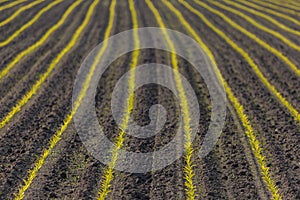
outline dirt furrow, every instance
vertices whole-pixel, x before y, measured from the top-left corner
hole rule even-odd
[[[250,197],[257,198],[257,194],[253,187],[254,187],[249,164],[243,159],[244,157],[245,151],[239,141],[243,135],[236,135],[233,133],[238,133],[231,116],[227,111],[227,117],[224,129],[219,141],[211,153],[207,157],[200,159],[196,156],[194,157],[196,166],[195,169],[197,185],[199,185],[199,199],[208,199],[212,198],[227,199],[237,198],[237,194],[244,193],[245,197],[250,194]],[[182,68],[189,69],[188,74],[190,79],[194,83],[193,88],[200,91],[202,86],[206,84],[201,79],[201,74],[199,74],[194,70],[192,66],[187,65]],[[196,138],[195,145],[195,149],[199,149],[200,144],[201,144],[209,124],[209,115],[206,114],[206,119],[203,115],[204,120],[200,125],[199,137]],[[206,107],[203,103],[201,107],[202,108],[206,109],[207,114],[210,112],[207,107],[210,103],[208,91],[201,89],[206,92],[200,96],[201,102],[206,102]],[[185,32],[176,25],[178,24],[171,23],[174,19],[172,14],[166,15],[165,16],[170,22],[170,27],[180,31]],[[169,13],[167,9],[161,6],[162,13]],[[249,194],[245,194],[245,191],[251,191]]]
[[[263,85],[240,55],[233,50],[222,40],[207,27],[200,23],[194,23],[200,20],[197,16],[192,15],[182,7],[178,6],[182,9],[189,22],[194,26],[205,41],[213,51],[222,73],[247,112],[249,116],[253,126],[257,133],[257,137],[262,143],[265,151],[263,152],[266,157],[268,165],[270,168],[272,177],[277,181],[276,183],[284,197],[291,199],[296,196],[297,185],[299,178],[296,174],[299,167],[297,161],[299,156],[297,145],[299,142],[299,138],[297,135],[299,128],[293,118],[284,107],[280,105]],[[199,10],[205,13],[200,7]],[[293,168],[295,171],[288,170]]]
[[[93,48],[101,42],[108,24],[110,0],[101,0],[94,12],[90,22],[73,49],[66,54],[39,90],[22,109],[0,132],[0,199],[11,199],[44,149],[48,147],[50,138],[61,126],[72,107],[72,97],[73,87],[80,65]],[[171,3],[181,11],[186,19],[212,51],[221,73],[244,108],[262,148],[271,177],[275,182],[283,199],[299,199],[300,177],[299,126],[291,114],[264,85],[254,72],[245,59],[195,15],[175,0]],[[192,144],[194,151],[192,158],[194,175],[193,183],[196,187],[196,199],[271,199],[271,194],[267,185],[263,180],[261,170],[235,109],[228,99],[226,119],[222,134],[212,151],[205,158],[199,159],[198,153],[210,123],[211,107],[210,95],[204,80],[194,67],[186,60],[178,56],[179,72],[188,80],[198,99],[200,116],[197,134]],[[94,158],[82,142],[72,122],[46,160],[26,192],[25,199],[96,199],[103,178],[103,173],[107,166]],[[75,31],[82,22],[89,6],[94,1],[83,1],[69,16],[63,25],[38,49],[19,62],[0,82],[0,120],[4,117],[46,70],[49,64],[70,40]],[[180,119],[180,101],[168,88],[154,84],[148,84],[135,90],[134,108],[130,116],[138,125],[143,126],[150,124],[149,109],[156,104],[162,105],[167,112],[167,120],[162,129],[154,136],[143,139],[126,134],[122,149],[138,153],[153,152],[152,160],[161,158],[156,152],[173,139],[179,127]],[[132,173],[115,170],[107,199],[186,199],[185,174],[183,170],[186,158],[182,157],[161,170],[144,173]],[[296,109],[300,112],[300,94],[299,79],[284,62],[264,48],[228,24],[224,20],[200,6],[193,1],[188,2],[202,13],[216,26],[248,53],[269,81]],[[96,114],[106,136],[111,142],[115,141],[121,130],[113,117],[111,107],[112,93],[117,82],[130,69],[133,55],[130,51],[116,59],[103,74],[98,84],[95,100]],[[74,1],[66,0],[44,13],[41,18],[8,45],[0,49],[0,70],[4,68],[16,55],[39,39],[54,24],[59,20],[66,10]],[[277,38],[259,29],[242,18],[205,1],[210,6],[220,11],[237,23],[280,51],[300,68],[299,53]],[[46,1],[27,10],[10,23],[0,28],[0,40],[2,41],[28,21],[50,2]],[[118,1],[111,36],[133,27],[128,1]],[[142,49],[139,55],[138,64],[157,63],[171,66],[170,53],[156,49]],[[167,27],[190,35],[176,16],[161,1],[153,1]],[[139,27],[158,27],[156,19],[144,1],[134,1],[137,14]],[[300,38],[279,28],[264,19],[229,5],[227,6],[239,10],[266,27],[277,31],[300,46]],[[4,20],[21,7],[32,2],[31,0],[1,12],[0,21]],[[300,27],[285,19],[260,11],[293,29],[298,31]],[[156,74],[164,76],[165,80],[176,88],[173,74],[157,69]],[[178,154],[181,146],[185,142],[183,137],[174,150]],[[127,44],[119,40],[114,46],[125,48]],[[126,92],[128,88],[123,84],[124,98],[118,100],[123,102],[127,97]],[[165,38],[159,38],[153,44],[165,42]],[[136,82],[148,76],[144,74],[140,77],[135,77]],[[299,16],[286,14],[299,20]],[[107,48],[113,55],[112,48]]]
[[[49,139],[61,124],[66,114],[70,111],[72,90],[73,85],[79,64],[95,44],[91,43],[87,41],[89,32],[95,24],[91,22],[84,33],[80,42],[59,65],[46,83],[36,96],[32,98],[30,102],[25,106],[23,111],[6,127],[5,137],[1,138],[1,142],[5,145],[1,146],[4,150],[1,154],[1,160],[7,164],[2,166],[1,173],[3,179],[4,185],[2,186],[7,193],[1,195],[10,196],[15,187],[21,183],[20,177],[23,178],[27,174],[26,172],[31,165],[36,160],[36,156],[40,155],[42,148],[48,145]],[[82,11],[80,15],[84,15],[84,11]],[[77,23],[80,23],[80,19],[78,19]]]
[[[28,199],[32,199],[57,198],[61,199],[66,198],[70,198],[76,194],[76,188],[81,185],[78,184],[82,174],[91,166],[91,158],[82,144],[72,124],[64,133],[61,140],[47,160],[36,179],[33,183],[31,188],[28,192]],[[92,23],[89,30],[90,33],[86,39],[81,45],[86,47],[81,52],[86,56],[93,47],[95,47],[103,36],[106,23],[97,19],[105,17],[109,14],[108,13],[105,6],[101,5],[98,8],[96,13],[91,23]],[[68,106],[71,104],[70,99],[69,98]],[[79,65],[75,67],[78,69]],[[108,2],[103,2],[104,4]],[[81,58],[84,59],[84,56]]]
[[[269,12],[265,11],[261,9],[257,9],[249,5],[249,7],[247,4],[243,4],[243,5],[247,5],[248,7],[252,8],[261,12],[264,12],[265,14],[270,16],[274,18],[278,21],[279,21],[284,24],[288,24],[288,26],[296,30],[299,30],[299,25],[296,24],[289,20],[287,20],[287,19],[277,15],[272,14]],[[287,13],[282,12],[274,10],[275,9],[271,9],[267,8],[270,10],[272,10],[288,17],[296,19],[299,21],[300,19],[300,17],[299,17],[295,15],[291,15]],[[256,4],[255,4],[256,6],[254,7],[260,6]],[[265,7],[261,6],[259,7],[263,8]],[[252,1],[251,3],[254,5],[254,4]]]
[[[229,36],[237,43],[247,52],[249,52],[249,54],[259,66],[263,73],[266,77],[279,91],[297,110],[300,110],[300,88],[294,86],[298,85],[300,78],[291,70],[290,70],[288,65],[284,63],[281,59],[277,57],[266,49],[250,39],[246,36],[230,26],[223,22],[221,18],[215,15],[210,14],[205,9],[204,14],[213,20],[216,25]],[[264,32],[258,29],[247,22],[234,15],[233,15],[228,12],[224,11],[228,16],[243,27],[256,35],[267,43],[280,51],[294,62],[294,64],[300,67],[300,63],[299,52],[295,50],[288,46],[280,40],[271,35]],[[300,44],[300,37],[297,38],[297,43]],[[289,77],[288,79],[285,77]]]
[[[289,39],[299,45],[300,45],[299,38],[299,36],[295,35],[284,30],[267,20],[251,13],[233,6],[225,4],[225,2],[223,2],[223,4],[229,7],[239,11],[255,20],[256,21],[266,27],[276,31],[280,33],[285,37]],[[241,25],[242,25],[245,29],[243,21],[237,17],[234,17],[234,18],[237,22],[239,21]],[[284,23],[282,24],[288,27],[291,27],[290,24],[292,22],[287,22],[289,23]],[[258,34],[259,36],[262,32],[263,33],[263,31],[259,31]],[[298,31],[300,30],[299,26],[297,29],[293,29]],[[211,7],[213,4],[210,3]],[[272,41],[270,44],[272,45]],[[252,29],[251,29],[252,31],[254,30]],[[264,36],[265,34],[265,33],[263,34]],[[224,11],[223,9],[222,12]],[[215,8],[217,8],[216,6]],[[247,25],[246,23],[245,25]]]
[[[150,84],[144,86],[136,91],[135,92],[135,108],[131,116],[139,125],[143,126],[149,123],[148,111],[151,106],[158,103],[164,106],[168,113],[168,119],[163,129],[155,136],[145,139],[139,139],[126,135],[124,148],[129,151],[138,152],[152,152],[156,151],[165,144],[169,142],[176,130],[176,117],[176,103],[174,106],[174,98],[171,93],[167,90],[154,84]],[[161,198],[170,199],[181,196],[178,194],[184,190],[179,186],[182,179],[178,179],[177,173],[181,173],[179,161],[163,169],[155,172],[139,173],[130,173],[124,172],[118,173],[114,182],[115,188],[110,198],[113,199],[117,198],[136,199],[159,199]],[[155,62],[156,63],[164,63],[165,57],[169,57],[165,52],[150,50],[142,50],[140,56],[140,62],[145,63]],[[137,8],[139,19],[140,17],[139,26],[141,27],[148,26],[153,19],[149,18],[144,12],[142,13]],[[138,2],[135,7],[141,8]],[[137,80],[142,77],[136,77]]]
[[[27,5],[31,2],[27,1],[29,2],[24,2],[20,4],[14,6],[8,9],[2,10],[1,13],[0,21],[4,20],[10,16],[16,11],[23,6]],[[11,3],[11,1],[7,1],[7,2],[0,3],[0,5],[1,7],[6,5],[10,3]]]
[[[76,24],[77,20],[83,21],[83,16],[76,14],[87,9],[88,4],[80,4],[70,15],[63,26],[56,31],[42,46],[33,53],[27,56],[14,66],[7,76],[3,78],[0,82],[0,87],[4,89],[0,91],[0,105],[5,105],[1,111],[0,117],[3,117],[11,108],[24,94],[33,84],[39,77],[43,73],[46,71],[48,65],[62,49],[67,43],[71,38],[70,34],[76,30],[78,24]],[[6,65],[12,61],[12,59],[6,63]]]
[[[96,187],[99,183],[104,165],[95,159],[88,153],[74,129],[70,127],[67,132],[66,141],[61,141],[63,147],[55,149],[63,154],[57,154],[54,162],[48,163],[47,168],[50,170],[45,170],[44,174],[39,177],[43,185],[38,192],[32,190],[31,193],[35,198],[37,194],[44,198],[53,196],[57,198],[84,199],[92,199],[96,196],[98,187]],[[108,84],[113,80],[117,80],[116,75],[126,69],[125,65],[126,55],[113,64],[100,81],[104,86],[103,90],[99,90],[105,95],[109,87],[113,87],[115,85]],[[125,15],[121,15],[117,16],[115,26],[114,24],[115,33],[122,31],[128,27],[127,20],[123,20]],[[124,8],[120,2],[121,5],[117,5],[117,10],[121,12]],[[102,5],[105,9],[110,4],[106,0]],[[101,32],[105,30],[106,25],[101,27]],[[103,18],[101,15],[95,18]],[[106,17],[109,16],[107,12]],[[100,111],[106,110],[104,109]]]
[[[33,24],[24,31],[17,37],[5,46],[0,48],[1,55],[2,59],[1,58],[0,64],[1,70],[4,64],[10,60],[21,51],[25,49],[29,44],[33,44],[35,40],[36,41],[43,36],[44,33],[58,21],[63,14],[63,11],[67,9],[67,8],[73,1],[64,1],[59,3],[46,12]],[[21,20],[18,20],[14,23],[7,25],[3,28],[0,29],[0,34],[1,36],[0,41],[4,41],[14,33],[21,27],[35,16],[42,8],[38,6],[33,8],[31,14],[28,14],[29,18],[25,17]],[[44,6],[43,8],[47,6],[49,2],[47,4],[43,4]]]

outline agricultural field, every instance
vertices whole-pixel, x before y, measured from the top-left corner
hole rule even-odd
[[[300,199],[300,7],[300,0],[160,0],[0,0],[0,199],[77,199],[188,199],[284,199],[293,200]],[[96,119],[104,135],[98,137],[92,117]],[[200,64],[213,78],[202,74],[195,65]],[[156,27],[153,35],[143,34],[147,27]],[[110,36],[127,36],[110,44]],[[98,77],[100,62],[108,65]],[[152,70],[153,74],[138,73],[139,69]],[[138,155],[150,155],[140,163]],[[84,106],[93,108],[93,112],[84,111]],[[118,55],[108,64],[105,59]],[[195,51],[195,46],[201,48],[202,55]],[[92,90],[94,87],[94,98],[88,98]],[[207,79],[214,83],[215,87],[209,86]],[[143,131],[145,127],[152,127],[152,131]],[[112,146],[101,145],[108,140]],[[203,156],[199,153],[204,151],[208,147],[207,153]],[[176,32],[189,40],[180,39]],[[207,138],[210,145],[203,148]],[[176,52],[187,52],[188,57]],[[152,83],[152,79],[165,84]],[[117,87],[119,96],[114,99]],[[166,149],[165,154],[161,154],[161,149]],[[221,104],[214,105],[214,99]],[[120,115],[120,120],[116,119],[115,115]]]

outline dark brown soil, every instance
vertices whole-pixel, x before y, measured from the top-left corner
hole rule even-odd
[[[64,57],[38,92],[0,132],[0,199],[11,199],[41,153],[48,145],[50,139],[59,128],[67,115],[71,110],[72,89],[80,65],[91,50],[103,40],[108,20],[110,0],[101,0],[87,28],[74,48]],[[176,1],[171,1],[182,13],[186,19],[213,52],[221,72],[244,108],[263,148],[263,152],[272,177],[283,199],[300,199],[299,125],[288,111],[261,82],[244,58],[192,13]],[[262,178],[261,172],[233,105],[228,101],[226,122],[221,136],[213,151],[201,160],[195,153],[192,158],[195,176],[192,180],[196,186],[197,199],[270,199],[271,195]],[[25,199],[95,199],[101,183],[104,170],[106,166],[92,156],[85,147],[77,134],[73,123],[71,123],[35,178],[25,195]],[[4,117],[48,67],[50,63],[70,40],[74,32],[82,22],[89,6],[93,1],[85,1],[75,9],[61,28],[57,31],[36,51],[25,58],[13,68],[5,78],[0,81],[0,120]],[[170,165],[158,171],[146,173],[132,173],[115,171],[108,199],[186,199],[183,168],[185,164],[183,156]],[[135,91],[134,109],[131,116],[140,126],[150,124],[149,109],[153,104],[162,104],[167,111],[167,121],[162,130],[155,136],[145,139],[139,139],[129,135],[125,135],[124,149],[134,152],[154,152],[166,144],[174,137],[179,124],[180,107],[178,101],[169,89],[153,84],[149,84]],[[295,75],[284,62],[229,25],[220,18],[195,3],[188,1],[221,30],[248,53],[271,83],[296,109],[300,111],[300,78]],[[110,105],[112,92],[119,78],[130,69],[132,54],[128,53],[114,61],[104,73],[98,85],[96,98],[96,110],[99,122],[104,128],[106,136],[113,142],[120,131],[112,116]],[[46,13],[34,24],[8,45],[0,49],[0,69],[4,68],[18,53],[36,41],[54,24],[58,21],[72,1],[68,0],[56,6]],[[209,125],[211,113],[210,96],[203,78],[188,61],[179,58],[180,73],[188,80],[195,91],[200,108],[199,130],[193,143],[193,148],[198,151]],[[281,51],[300,68],[299,53],[278,39],[258,29],[241,18],[207,3],[223,12],[236,22],[275,48]],[[116,16],[111,35],[132,29],[131,16],[128,1],[117,1]],[[38,11],[50,3],[46,1],[26,11],[3,29],[0,29],[0,41],[4,39],[33,17]],[[138,64],[159,63],[171,66],[170,53],[155,49],[142,49],[140,53]],[[154,1],[167,27],[188,34],[175,15],[162,2]],[[154,16],[144,1],[135,1],[140,27],[158,26]],[[260,23],[279,32],[300,46],[300,38],[288,33],[260,18],[246,13]],[[0,21],[8,17],[26,2],[19,6],[1,12]],[[290,27],[300,29],[290,22],[274,17]],[[164,74],[165,78],[175,85],[171,74]]]
[[[11,15],[15,12],[20,8],[23,6],[27,5],[31,2],[29,1],[25,2],[27,1],[23,2],[19,4],[8,9],[5,9],[1,11],[1,15],[0,20],[2,21],[9,17]],[[7,2],[0,3],[1,8],[3,6],[5,6],[11,3],[11,1],[7,1]]]

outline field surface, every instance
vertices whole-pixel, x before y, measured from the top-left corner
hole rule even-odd
[[[159,1],[143,0],[17,0],[12,1],[0,0],[0,195],[0,199],[154,199],[286,199],[291,200],[300,199],[300,9],[300,0],[264,0],[238,1],[166,0]],[[176,54],[156,48],[139,49],[140,37],[137,28],[158,27],[176,30],[192,38],[200,45],[210,62],[209,70],[216,74],[217,79],[224,89],[227,98],[225,123],[218,141],[208,155],[203,158],[198,157],[198,152],[209,128],[212,112],[211,94],[204,79],[189,61]],[[104,164],[93,156],[84,144],[76,129],[74,118],[88,90],[90,80],[94,73],[93,68],[103,57],[115,53],[106,42],[109,37],[132,29],[133,33],[131,43],[120,41],[115,43],[113,48],[133,46],[138,50],[128,52],[114,60],[104,72],[97,85],[94,105],[98,121],[102,127],[105,135],[116,147],[110,151],[109,164]],[[121,171],[116,168],[121,150],[138,153],[153,153],[153,160],[159,160],[159,155],[154,154],[173,139],[181,127],[183,133],[182,138],[176,141],[175,155],[180,154],[180,148],[184,149],[183,155],[162,169],[141,173]],[[198,120],[195,138],[191,137],[190,104],[180,76],[157,69],[156,74],[178,91],[179,97],[175,96],[171,89],[157,84],[147,84],[135,89],[135,83],[148,78],[136,76],[134,70],[138,65],[156,63],[170,66],[188,80],[198,101],[200,116]],[[129,118],[142,127],[152,123],[150,115],[152,106],[158,104],[163,105],[167,119],[158,133],[151,137],[139,138],[126,133],[130,123]],[[122,124],[117,124],[111,108],[112,94],[118,81],[128,71],[128,85],[123,89],[122,97],[117,100],[125,104]],[[102,41],[103,45],[96,54],[93,64],[78,95],[74,100],[73,87],[81,65],[92,50]],[[161,38],[148,38],[154,45],[164,43],[172,49],[174,41],[166,31]],[[131,163],[135,162],[129,158],[125,161]],[[179,45],[184,41],[175,41]],[[179,125],[182,118],[183,126]]]

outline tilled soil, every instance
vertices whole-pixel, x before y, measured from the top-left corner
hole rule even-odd
[[[84,4],[73,12],[66,21],[66,24],[53,34],[53,36],[48,40],[46,44],[39,48],[32,54],[23,60],[13,67],[9,74],[4,79],[1,83],[1,87],[5,89],[0,91],[3,96],[1,99],[1,104],[2,102],[6,107],[0,107],[6,110],[1,110],[1,115],[5,115],[10,109],[30,88],[39,78],[41,74],[42,74],[46,71],[48,66],[51,62],[57,55],[67,44],[71,40],[71,36],[69,33],[75,31],[79,23],[83,22],[83,15],[75,15],[79,11],[86,12],[88,4]],[[12,57],[13,60],[16,57]],[[8,64],[11,60],[7,62]],[[63,10],[60,11],[63,12]]]
[[[28,28],[24,30],[21,34],[10,43],[5,46],[0,48],[1,50],[1,57],[4,59],[1,59],[1,65],[2,67],[2,62],[7,63],[13,56],[18,54],[22,50],[27,48],[29,44],[32,44],[40,38],[42,37],[46,30],[47,30],[51,27],[60,19],[67,7],[71,5],[72,1],[62,1],[62,2],[52,7],[49,11],[42,14],[39,19]],[[1,37],[0,40],[3,41],[6,39],[28,22],[43,8],[49,4],[42,3],[42,5],[38,5],[32,9],[30,11],[27,15],[20,20],[10,22],[10,23],[3,28],[0,29],[0,33]],[[27,12],[29,11],[24,11]]]
[[[21,184],[36,160],[49,143],[50,138],[57,131],[72,108],[71,102],[73,86],[80,65],[91,50],[103,40],[108,20],[110,0],[102,0],[96,8],[91,20],[75,47],[64,57],[38,92],[6,126],[0,130],[0,182],[0,199],[11,199]],[[261,142],[268,167],[283,199],[299,199],[300,176],[299,157],[299,125],[288,111],[261,82],[244,58],[207,26],[196,16],[176,1],[171,1],[179,10],[212,51],[222,74],[243,106],[256,133],[257,139]],[[195,92],[199,102],[200,114],[199,126],[193,145],[195,152],[192,158],[195,175],[193,179],[196,189],[196,199],[270,199],[271,195],[261,176],[261,172],[233,105],[228,101],[225,126],[217,144],[205,158],[200,159],[197,154],[210,122],[211,110],[210,96],[204,80],[188,61],[178,57],[181,74],[188,80]],[[92,156],[85,147],[76,131],[73,123],[71,123],[26,192],[25,199],[95,199],[101,184],[103,173],[106,166]],[[17,64],[4,79],[0,80],[0,120],[4,117],[48,67],[50,63],[69,41],[83,19],[92,1],[84,1],[71,14],[62,27],[51,36],[44,45]],[[115,170],[110,192],[106,199],[185,199],[184,173],[182,168],[186,165],[182,157],[161,170],[145,173],[129,173]],[[135,91],[134,108],[130,116],[140,127],[150,123],[149,110],[152,105],[159,104],[163,105],[167,112],[167,120],[161,131],[154,136],[142,140],[126,134],[123,149],[134,152],[155,152],[169,142],[174,136],[178,127],[180,114],[180,103],[168,88],[149,83]],[[296,109],[300,109],[300,95],[299,79],[284,62],[226,23],[220,18],[190,0],[191,5],[197,9],[250,55],[270,82]],[[121,130],[113,119],[110,102],[112,92],[117,82],[130,68],[132,53],[127,53],[113,62],[102,76],[97,89],[95,108],[99,122],[103,127],[107,137],[113,142]],[[52,26],[56,23],[73,1],[64,1],[46,13],[33,25],[7,46],[0,48],[0,70],[12,60],[18,53],[37,40]],[[275,48],[281,51],[299,67],[300,63],[297,51],[292,49],[280,40],[258,29],[244,20],[209,3],[209,5],[223,12],[236,22]],[[117,1],[116,15],[111,35],[132,29],[131,16],[128,1]],[[139,56],[138,65],[149,63],[159,63],[171,66],[170,53],[155,49],[142,49]],[[50,2],[44,2],[25,12],[5,29],[0,30],[1,42]],[[135,6],[138,16],[139,27],[157,27],[158,25],[151,11],[144,1],[136,1]],[[155,1],[154,4],[158,9],[167,27],[189,35],[173,13],[162,3]],[[268,22],[246,13],[267,27],[279,32],[300,46],[300,38],[284,32]],[[1,12],[0,20],[6,19],[19,6]],[[172,74],[163,74],[166,79],[175,85]],[[299,28],[290,22],[277,18],[290,27]],[[161,39],[152,43],[165,42]],[[165,73],[158,70],[158,74]]]
[[[298,160],[299,154],[297,146],[299,142],[299,138],[297,134],[299,133],[299,128],[296,123],[285,108],[279,104],[279,103],[261,83],[248,65],[239,54],[238,54],[228,45],[209,29],[200,23],[197,23],[199,28],[197,29],[199,33],[213,51],[219,65],[220,70],[229,83],[234,92],[244,106],[257,133],[257,137],[263,144],[268,164],[271,169],[271,173],[275,180],[280,180],[277,184],[283,186],[282,188],[278,186],[282,192],[292,199],[297,195],[297,191],[296,186],[299,179],[297,175],[297,170],[288,170],[291,169],[298,169],[298,164],[294,161]],[[186,16],[190,23],[195,26],[195,21],[200,19],[186,11]],[[206,15],[210,16],[209,19],[214,22],[215,18],[210,15],[203,9],[199,6],[193,5]],[[282,79],[286,78],[286,83],[291,80],[287,77],[282,76]],[[279,176],[283,171],[287,172],[285,176]],[[247,40],[247,38],[243,36],[243,41]],[[262,56],[266,51],[262,51]],[[288,183],[289,187],[285,187]]]
[[[25,2],[27,1],[23,2],[19,4],[8,9],[5,9],[1,11],[1,15],[0,20],[2,21],[9,17],[10,16],[20,8],[23,6],[28,5],[30,2],[29,1]],[[5,6],[11,3],[12,2],[8,1],[6,2],[0,3],[0,7]],[[37,11],[36,9],[35,11]]]

